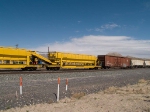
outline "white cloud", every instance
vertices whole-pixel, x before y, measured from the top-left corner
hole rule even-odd
[[[77,21],[79,23],[82,21]]]
[[[116,27],[119,27],[119,25],[112,23],[114,24],[106,24],[101,26],[101,28],[106,29],[112,29]]]
[[[149,1],[144,3],[145,7],[149,9],[150,7],[150,2]]]
[[[150,58],[150,40],[137,40],[133,38],[125,36],[105,36],[97,35],[99,36],[92,35],[88,35],[90,36],[84,36],[80,38],[71,38],[69,41],[65,42],[56,42],[51,44],[47,44],[42,46],[40,46],[36,48],[32,48],[32,50],[40,51],[45,52],[47,52],[48,46],[49,46],[50,51],[70,52],[74,53],[78,53],[96,55],[101,55],[106,54],[109,52],[117,52],[125,56],[127,55],[139,57]]]
[[[95,31],[103,32],[105,30],[109,30],[107,29],[111,30],[117,27],[119,27],[121,26],[114,23],[110,24],[107,24],[103,25],[99,28],[96,28]]]
[[[96,28],[95,31],[102,32],[106,29],[99,28]]]
[[[75,31],[77,33],[80,31],[77,31],[79,30]]]
[[[88,32],[92,31],[94,29],[86,29]]]

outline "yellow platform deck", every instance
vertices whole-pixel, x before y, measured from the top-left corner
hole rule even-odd
[[[70,53],[56,52],[49,52],[48,57],[51,62],[56,63],[57,66],[58,64],[60,68],[71,68],[69,69],[78,68],[92,68],[90,69],[95,68],[97,68],[97,57],[93,55],[77,54]],[[51,67],[54,65],[50,65],[47,67]]]

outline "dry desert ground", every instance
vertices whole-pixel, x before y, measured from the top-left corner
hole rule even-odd
[[[107,89],[103,91],[93,94],[86,95],[83,93],[77,93],[73,94],[71,98],[67,98],[63,99],[56,103],[44,104],[40,104],[28,106],[24,106],[23,108],[19,108],[19,107],[6,110],[1,110],[0,112],[150,112],[150,80],[146,80],[142,79],[136,84],[134,85],[128,85],[124,87],[118,88],[120,87],[110,87]]]

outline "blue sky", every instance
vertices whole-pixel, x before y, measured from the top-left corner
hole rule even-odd
[[[118,52],[124,55],[129,55],[141,57],[150,57],[150,30],[149,32],[150,27],[149,23],[150,19],[150,0],[0,0],[0,46],[14,46],[18,43],[20,48],[24,48],[36,50],[41,51],[47,51],[48,45],[52,51],[60,51],[81,53],[92,54],[96,55],[99,54],[105,54],[109,52]]]

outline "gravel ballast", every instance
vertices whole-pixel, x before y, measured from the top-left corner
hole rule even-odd
[[[104,71],[84,72],[79,72],[59,73],[54,73],[48,74],[50,73],[28,74],[8,74],[0,75],[0,88],[1,86],[0,93],[0,110],[7,109],[15,107],[21,107],[25,105],[29,105],[41,103],[51,103],[56,102],[57,94],[57,79],[59,76],[61,80],[60,85],[60,99],[67,97],[70,97],[72,94],[80,92],[84,92],[86,94],[96,93],[97,92],[105,89],[111,86],[120,86],[118,87],[124,86],[130,84],[135,84],[140,79],[146,79],[150,80],[150,69],[148,68],[143,68],[139,69],[129,69],[125,70],[119,69],[121,70],[108,71]],[[22,77],[23,79],[23,94],[19,96],[19,78]],[[69,82],[68,87],[68,91],[65,90],[66,82],[67,77]]]

